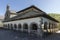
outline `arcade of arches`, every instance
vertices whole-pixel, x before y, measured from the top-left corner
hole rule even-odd
[[[22,26],[20,23],[18,25],[16,24],[4,24],[4,28],[5,27],[9,29],[14,29],[12,30],[16,29],[14,30],[18,29],[18,30],[22,29],[22,27],[23,25],[23,30],[27,30],[28,31],[30,27],[30,31],[31,29],[32,31],[35,30],[37,31],[38,29],[38,24],[36,23],[31,23],[31,25],[30,26],[26,23],[25,22]],[[49,23],[49,24],[46,22],[43,23],[44,25],[42,29],[43,30],[50,31],[48,32],[53,32],[55,30],[51,30],[55,28],[56,28],[55,24]],[[41,23],[40,27],[42,25]]]

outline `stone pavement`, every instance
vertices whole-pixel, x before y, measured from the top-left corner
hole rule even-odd
[[[43,38],[39,36],[39,38],[37,35],[33,34],[29,34],[25,32],[17,31],[10,30],[0,29],[0,40],[60,40],[60,34],[54,33],[56,34],[52,34],[48,36]]]

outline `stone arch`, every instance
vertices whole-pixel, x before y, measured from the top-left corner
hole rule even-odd
[[[17,29],[17,24],[14,24],[14,29]]]
[[[38,24],[36,23],[31,23],[31,29],[33,30],[37,30],[38,26]]]
[[[26,23],[24,23],[23,26],[24,29],[28,29],[28,24]]]
[[[18,29],[21,29],[21,24],[19,22],[18,27]]]

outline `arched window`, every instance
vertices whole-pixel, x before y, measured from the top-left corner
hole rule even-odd
[[[44,28],[46,31],[47,27],[47,22],[44,22]]]
[[[17,25],[15,23],[14,26],[15,30],[17,27]]]
[[[18,24],[18,29],[21,29],[21,24]]]
[[[23,26],[24,29],[28,29],[28,24],[24,23]]]
[[[37,26],[38,27],[36,23],[32,23],[31,26],[32,31],[33,30],[37,30]]]

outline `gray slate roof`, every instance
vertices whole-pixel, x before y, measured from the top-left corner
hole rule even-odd
[[[30,18],[37,17],[41,16],[47,18],[56,22],[59,22],[57,20],[48,15],[44,12],[38,8],[33,5],[29,7],[20,11],[16,12],[16,13],[20,14],[14,17],[4,21],[5,22],[13,21],[18,20]],[[30,9],[33,8],[39,11],[39,13],[34,13],[36,11],[33,10],[31,11],[32,13],[20,13]]]

